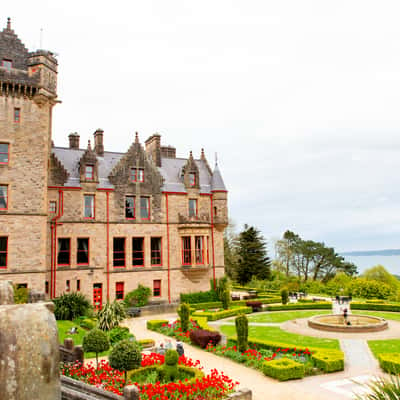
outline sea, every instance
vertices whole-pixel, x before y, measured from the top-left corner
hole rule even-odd
[[[400,255],[392,255],[388,256],[382,255],[371,255],[363,256],[345,255],[345,260],[354,263],[357,267],[359,275],[361,274],[367,269],[377,265],[383,265],[391,274],[400,275]]]

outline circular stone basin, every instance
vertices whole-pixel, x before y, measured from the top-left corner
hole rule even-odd
[[[330,315],[320,315],[312,317],[308,321],[308,326],[312,328],[325,331],[357,333],[370,332],[376,332],[386,330],[388,327],[388,323],[385,319],[377,317],[363,315],[351,314],[347,315],[347,321],[349,321],[351,325],[347,325],[342,314],[332,314]]]

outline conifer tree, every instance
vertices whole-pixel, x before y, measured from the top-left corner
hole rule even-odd
[[[254,277],[261,280],[270,279],[271,275],[271,262],[267,254],[266,243],[260,232],[256,228],[245,225],[243,230],[239,235],[238,258],[238,262],[236,274],[236,278],[240,284],[246,284]]]

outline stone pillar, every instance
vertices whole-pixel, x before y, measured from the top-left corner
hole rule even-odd
[[[123,396],[124,400],[138,400],[140,399],[139,395],[139,391],[137,387],[134,385],[127,385],[129,386],[125,386],[123,392]]]
[[[13,288],[12,283],[11,281],[0,281],[0,305],[7,305],[14,304],[14,292]]]
[[[36,303],[34,304],[8,305],[0,305],[0,397],[9,400],[30,400],[34,399],[47,400],[61,400],[59,369],[59,349],[57,325],[52,310],[54,304],[44,303]]]

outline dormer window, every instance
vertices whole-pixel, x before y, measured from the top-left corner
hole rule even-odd
[[[12,60],[7,59],[3,59],[2,62],[1,66],[7,69],[7,70],[11,70],[12,66]]]
[[[86,165],[85,170],[85,176],[86,180],[93,180],[94,178],[94,166],[92,165]]]
[[[196,185],[196,174],[194,173],[189,173],[189,184],[192,188],[193,187]]]
[[[131,168],[131,172],[130,177],[131,182],[144,182],[144,169],[140,168]]]

